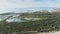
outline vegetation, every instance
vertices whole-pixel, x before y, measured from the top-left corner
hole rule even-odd
[[[60,13],[58,12],[59,13],[55,13],[51,12],[53,13],[48,12],[46,13],[42,13],[41,12],[39,13],[38,11],[36,15],[36,11],[35,13],[32,14],[35,14],[35,15],[30,14],[32,15],[28,14],[27,15],[25,14],[21,16],[23,17],[28,17],[29,19],[30,15],[32,19],[34,17],[35,18],[42,18],[42,20],[38,20],[32,21],[33,20],[26,22],[22,22],[16,23],[18,22],[8,23],[5,21],[6,19],[2,21],[0,21],[0,31],[9,32],[15,32],[28,31],[33,31],[44,32],[55,31],[56,29],[56,31],[60,30]],[[46,18],[48,19],[43,19]],[[26,15],[27,16],[25,16],[25,15]],[[36,16],[37,17],[35,17],[35,16]]]

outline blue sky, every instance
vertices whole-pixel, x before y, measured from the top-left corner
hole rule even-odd
[[[47,8],[47,9],[51,7],[52,8],[60,8],[60,0],[0,0],[0,10],[1,12],[0,13],[11,12],[16,12],[16,11],[20,12],[30,10],[40,10],[40,8],[44,7],[44,9]]]

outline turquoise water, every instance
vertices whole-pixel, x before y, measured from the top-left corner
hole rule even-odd
[[[25,22],[26,20],[19,18],[14,18],[12,19],[8,19],[5,21],[10,22]]]

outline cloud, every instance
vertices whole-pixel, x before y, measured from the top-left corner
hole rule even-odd
[[[60,3],[59,0],[54,0],[56,1],[52,0],[0,0],[0,8],[22,8],[35,7],[60,7]],[[39,1],[40,1],[40,2],[39,3]],[[58,2],[59,2],[59,3],[58,4]]]
[[[0,11],[3,11],[1,12],[0,13],[6,12],[10,12],[15,10],[16,9],[12,9],[10,8],[19,8],[22,10],[23,11],[28,9],[22,9],[20,8],[33,8],[33,10],[36,6],[36,8],[41,7],[58,7],[59,9],[60,5],[60,0],[0,0]],[[19,11],[21,10],[17,10],[15,11]],[[8,8],[9,8],[11,9],[9,10]],[[35,10],[36,10],[36,9],[35,8]]]

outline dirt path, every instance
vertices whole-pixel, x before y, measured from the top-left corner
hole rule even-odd
[[[49,32],[45,33],[47,32],[41,33],[37,33],[40,34],[60,34],[60,31],[55,31],[57,32]]]

